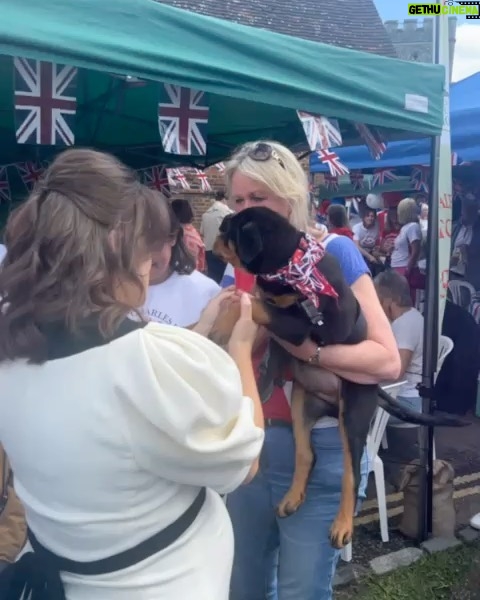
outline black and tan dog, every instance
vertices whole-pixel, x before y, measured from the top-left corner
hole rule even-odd
[[[366,339],[367,329],[359,304],[343,276],[338,262],[312,238],[294,228],[286,219],[264,207],[247,209],[236,215],[228,216],[222,224],[214,251],[226,261],[257,276],[257,297],[252,300],[253,318],[260,325],[264,326],[278,338],[298,345],[310,337],[319,347],[334,344],[356,344]],[[291,487],[277,509],[280,516],[287,516],[297,510],[304,500],[309,476],[314,460],[310,439],[311,430],[318,419],[325,416],[338,417],[344,452],[344,469],[340,508],[331,529],[330,539],[334,547],[341,548],[352,539],[354,515],[360,479],[360,464],[372,419],[378,405],[402,420],[421,425],[463,426],[467,423],[452,417],[423,415],[406,409],[376,385],[362,385],[340,378],[317,365],[294,360],[276,345],[279,368],[292,365],[294,377],[291,409],[296,450],[295,471]],[[222,344],[228,337],[239,313],[226,312],[216,323],[210,339]]]

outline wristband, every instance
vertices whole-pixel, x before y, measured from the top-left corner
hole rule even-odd
[[[306,362],[311,365],[320,365],[320,361],[321,347],[319,346],[318,345],[314,353],[310,356]]]

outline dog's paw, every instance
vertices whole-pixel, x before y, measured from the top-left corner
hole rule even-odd
[[[288,517],[296,512],[300,506],[304,503],[305,499],[305,491],[301,490],[296,490],[292,488],[287,493],[277,507],[277,515],[282,518]]]
[[[330,532],[330,540],[332,547],[339,550],[343,548],[348,545],[351,541],[353,536],[353,519],[344,518],[337,516],[337,517],[332,525]]]

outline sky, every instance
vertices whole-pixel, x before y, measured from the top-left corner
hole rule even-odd
[[[458,17],[457,26],[456,41],[452,79],[458,81],[472,74],[480,71],[480,20],[466,20],[465,17]],[[383,21],[391,19],[402,20],[410,18],[407,12],[408,0],[373,0]]]

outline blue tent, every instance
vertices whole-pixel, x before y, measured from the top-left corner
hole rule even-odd
[[[450,90],[451,132],[451,138],[452,152],[456,153],[462,161],[469,161],[480,160],[480,72],[452,85]],[[366,146],[359,146],[339,148],[335,150],[341,160],[350,170],[359,169],[366,170],[387,167],[404,167],[412,165],[426,165],[430,163],[430,138],[389,143],[381,160],[375,161],[371,156]],[[310,159],[310,172],[326,172],[327,168],[314,152]]]

